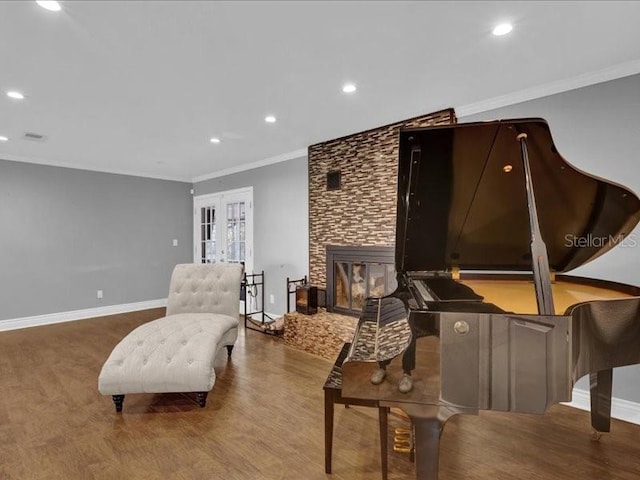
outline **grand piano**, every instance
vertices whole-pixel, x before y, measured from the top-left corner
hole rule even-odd
[[[571,401],[573,384],[587,374],[590,378],[592,427],[595,436],[610,429],[612,368],[640,363],[640,288],[609,281],[571,276],[564,274],[627,242],[633,247],[634,238],[629,236],[640,219],[640,199],[626,188],[580,171],[565,161],[555,147],[548,124],[542,119],[520,119],[403,130],[400,134],[395,261],[398,287],[390,296],[367,299],[350,350],[342,366],[342,394],[346,397],[377,400],[381,406],[401,408],[410,416],[415,430],[416,479],[436,480],[438,476],[439,442],[446,420],[457,414],[476,414],[481,410],[543,414],[552,404]],[[397,386],[409,372],[409,391],[401,392]],[[385,369],[383,381],[373,379],[381,366]],[[628,264],[628,268],[637,270],[640,265]]]

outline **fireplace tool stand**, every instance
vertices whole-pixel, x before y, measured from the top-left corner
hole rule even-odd
[[[246,329],[254,330],[263,333],[273,335],[278,333],[269,326],[274,323],[274,319],[264,312],[264,293],[265,277],[264,270],[259,273],[248,274],[244,274],[241,286],[241,298],[244,304],[244,325]]]

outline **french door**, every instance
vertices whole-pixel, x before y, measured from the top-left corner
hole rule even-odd
[[[194,197],[194,263],[213,263],[220,262],[243,263],[247,273],[253,273],[253,191],[252,187],[245,188]]]

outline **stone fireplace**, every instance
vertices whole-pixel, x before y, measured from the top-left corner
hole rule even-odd
[[[326,250],[327,307],[328,311],[358,316],[362,310],[366,298],[371,296],[378,297],[392,293],[397,287],[394,263],[394,251],[393,247],[375,246],[341,246],[327,245]]]
[[[400,128],[455,124],[457,119],[452,108],[309,146],[308,152],[309,184],[309,280],[312,285],[327,287],[326,246],[372,246],[389,248],[394,245],[397,201],[397,172]]]
[[[395,290],[394,250],[397,200],[397,172],[400,128],[456,124],[454,109],[447,109],[312,145],[308,149],[309,191],[309,281],[311,285],[326,289],[327,309],[320,309],[313,316],[291,311],[285,315],[285,344],[331,360],[339,353],[344,343],[351,341],[364,299],[368,296],[380,296]]]

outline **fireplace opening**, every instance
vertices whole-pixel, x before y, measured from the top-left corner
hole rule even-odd
[[[367,297],[380,297],[392,293],[397,287],[394,259],[394,249],[390,247],[358,247],[332,246],[326,246],[327,254],[326,260],[327,266],[326,274],[327,282],[327,310],[358,316],[361,312]]]

